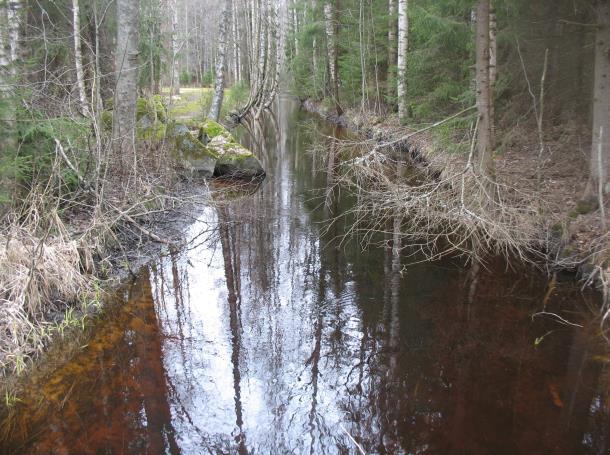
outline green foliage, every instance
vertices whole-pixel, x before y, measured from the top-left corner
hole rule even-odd
[[[223,103],[221,110],[221,117],[225,117],[230,112],[246,104],[249,94],[249,89],[247,85],[244,81],[239,81],[225,91]]]
[[[89,131],[89,125],[87,121],[76,121],[70,118],[61,117],[55,118],[44,118],[36,116],[31,116],[18,122],[18,131],[19,149],[15,159],[15,164],[18,168],[17,179],[24,184],[29,184],[38,179],[45,179],[50,175],[52,164],[56,157],[56,141],[60,142],[65,148],[69,148],[75,154],[77,161],[73,164],[78,165],[87,159],[87,155],[78,151],[83,150],[87,147],[86,141]],[[67,190],[72,190],[78,185],[78,179],[74,172],[64,166],[62,170],[62,179],[68,185]]]
[[[407,72],[408,102],[413,120],[422,121],[438,117],[475,102],[471,88],[474,40],[471,18],[472,0],[414,0],[409,3],[409,46]],[[387,1],[379,0],[345,0],[341,5],[337,40],[341,103],[347,106],[360,104],[364,98],[364,105],[377,106],[383,103],[394,105],[396,101],[396,68],[389,65],[388,57],[390,52],[388,41],[389,17]],[[290,68],[294,78],[293,88],[300,97],[322,98],[327,95],[328,80],[326,58],[326,42],[323,12],[320,4],[313,10],[302,3],[297,7],[309,15],[297,37],[299,49],[290,53]],[[317,59],[314,71],[314,47]]]
[[[192,74],[185,70],[182,70],[179,76],[179,80],[181,85],[189,85],[193,83],[194,78]]]
[[[166,68],[165,62],[169,54],[164,45],[168,34],[162,32],[163,5],[161,0],[148,0],[140,3],[140,29],[139,52],[140,59],[139,86],[142,89],[148,89],[152,93],[154,89],[159,87],[159,83],[162,73]]]
[[[213,84],[214,80],[214,72],[212,69],[208,69],[202,76],[202,85],[205,87],[209,87]]]

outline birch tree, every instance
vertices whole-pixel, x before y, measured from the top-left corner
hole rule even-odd
[[[139,0],[117,0],[116,4],[117,12],[117,44],[115,57],[116,61],[116,71],[117,77],[115,93],[115,102],[113,134],[117,151],[121,153],[121,160],[124,165],[128,163],[130,158],[135,159],[135,134],[138,67],[139,25]]]
[[[226,58],[227,38],[227,29],[229,14],[229,0],[223,0],[223,10],[221,16],[218,41],[218,52],[216,66],[215,85],[214,94],[208,117],[214,121],[218,121],[222,104],[224,93],[225,78],[224,75]]]
[[[343,112],[339,102],[339,85],[338,62],[337,39],[337,27],[335,14],[335,8],[332,2],[327,0],[324,5],[325,26],[327,47],[329,75],[330,79],[330,93],[334,103],[335,110],[337,115],[341,115]]]
[[[170,0],[169,4],[170,8],[171,24],[171,51],[172,55],[171,68],[171,81],[170,86],[172,95],[180,95],[180,83],[179,64],[178,55],[179,51],[178,32],[178,11],[177,0]]]
[[[406,100],[407,90],[406,72],[407,66],[408,34],[408,0],[398,0],[398,40],[397,69],[397,83],[398,113],[401,123],[405,121],[408,113]]]
[[[387,93],[390,97],[395,94],[392,78],[391,76],[397,63],[396,58],[397,58],[396,51],[397,53],[396,42],[397,38],[396,15],[396,0],[388,0],[388,60],[387,89]]]
[[[595,56],[593,106],[592,139],[590,158],[590,174],[586,192],[588,198],[599,197],[601,204],[604,194],[610,194],[610,58],[610,0],[597,0],[597,16],[598,22],[595,37]]]
[[[72,0],[73,27],[74,54],[76,71],[77,85],[79,100],[79,107],[80,111],[83,116],[88,116],[89,112],[86,93],[83,65],[80,25],[80,13],[79,0]]]
[[[17,148],[15,113],[14,90],[14,62],[12,58],[11,48],[9,36],[9,23],[10,19],[8,2],[0,2],[0,99],[3,117],[0,121],[2,132],[0,136],[0,147],[2,151],[0,155],[0,208],[3,208],[2,203],[2,199],[6,196],[1,192],[8,189],[8,196],[12,191],[12,177],[10,173],[11,166],[4,161],[11,157]],[[9,168],[9,173],[5,170]]]

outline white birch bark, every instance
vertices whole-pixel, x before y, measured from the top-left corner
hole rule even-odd
[[[405,121],[408,113],[406,100],[407,90],[406,72],[407,66],[408,34],[408,0],[398,0],[398,34],[397,69],[397,94],[398,114],[401,122]]]
[[[238,30],[238,12],[236,4],[236,1],[232,1],[232,11],[231,20],[232,26],[233,48],[233,58],[234,74],[234,78],[236,82],[241,80],[240,63],[240,44]]]
[[[489,66],[490,99],[490,146],[491,150],[495,149],[496,134],[495,127],[495,114],[494,91],[497,78],[497,24],[496,15],[490,5],[489,27],[490,35]]]
[[[115,103],[113,133],[117,150],[120,154],[122,163],[128,165],[135,156],[135,139],[138,61],[139,27],[139,0],[116,0],[117,14],[117,45],[115,57],[116,61],[115,65],[117,77],[115,93]]]
[[[73,27],[74,54],[76,71],[77,85],[79,100],[79,108],[82,115],[86,117],[90,115],[88,105],[86,93],[82,54],[82,49],[80,28],[80,13],[79,0],[72,0]]]
[[[227,31],[229,8],[229,0],[223,0],[223,9],[221,15],[218,42],[218,53],[216,65],[215,88],[214,94],[208,117],[213,120],[218,121],[219,119],[224,93],[225,78],[224,74],[225,70],[227,35]]]
[[[178,32],[178,11],[177,0],[170,0],[169,5],[172,24],[171,29],[171,45],[172,57],[171,66],[171,81],[170,86],[172,95],[180,95],[180,83],[179,64],[178,55],[179,51]]]

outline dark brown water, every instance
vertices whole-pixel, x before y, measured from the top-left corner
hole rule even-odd
[[[92,330],[92,336],[26,393],[3,428],[5,453],[149,453],[273,454],[396,453],[535,454],[608,453],[610,445],[608,363],[597,349],[596,322],[588,319],[598,297],[584,293],[570,280],[554,284],[532,269],[507,270],[501,261],[491,262],[487,270],[464,267],[455,262],[424,263],[402,269],[405,260],[391,244],[362,251],[357,238],[341,244],[340,239],[351,226],[348,218],[329,225],[325,221],[353,204],[349,195],[335,193],[319,198],[330,179],[323,157],[306,153],[313,137],[300,122],[306,118],[289,99],[282,99],[278,113],[247,140],[263,160],[269,175],[259,192],[218,208],[203,208],[186,235],[198,239],[185,250],[164,257],[147,267]],[[579,328],[557,323],[550,317],[530,317],[544,308],[585,327]],[[322,133],[334,134],[327,126],[316,124]],[[213,226],[214,235],[197,235]]]

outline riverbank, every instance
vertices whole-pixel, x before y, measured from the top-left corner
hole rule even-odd
[[[39,356],[59,339],[71,336],[84,328],[103,306],[102,302],[124,280],[136,274],[140,267],[162,252],[182,245],[184,228],[191,222],[194,209],[203,204],[213,204],[210,182],[188,168],[172,148],[185,143],[167,135],[166,126],[175,120],[196,122],[204,118],[206,89],[185,89],[181,92],[183,97],[164,101],[156,97],[138,102],[139,148],[142,157],[136,175],[126,175],[121,170],[91,181],[83,169],[91,169],[90,163],[76,161],[73,150],[64,149],[59,141],[52,173],[44,191],[34,187],[21,206],[16,206],[5,216],[1,228],[0,305],[0,375],[3,379],[3,395],[12,396],[12,384],[17,383]],[[224,154],[215,156],[224,167],[225,174],[234,172],[232,157],[255,159],[222,128],[220,147]],[[69,194],[47,189],[66,184],[62,181],[67,170],[79,184]],[[213,136],[204,148],[187,128],[185,135],[204,151],[214,150]],[[145,135],[147,129],[163,131],[163,137]],[[226,92],[229,100],[237,98],[231,89]],[[170,105],[169,116],[164,105],[166,101]]]
[[[540,237],[550,240],[544,246],[547,268],[578,271],[583,281],[601,289],[610,279],[610,237],[601,219],[600,211],[583,203],[581,199],[586,185],[588,172],[585,148],[587,132],[573,131],[569,134],[562,128],[546,133],[550,139],[545,141],[543,157],[539,159],[537,139],[526,128],[514,129],[509,133],[505,133],[495,157],[497,183],[519,196],[512,201],[523,206],[534,204],[539,208],[534,223],[543,231]],[[325,103],[308,99],[301,103],[304,109],[359,134],[372,144],[393,144],[391,148],[409,158],[409,162],[439,181],[448,180],[453,175],[461,174],[466,167],[468,158],[469,131],[457,130],[452,135],[465,134],[468,140],[460,139],[453,144],[447,143],[447,131],[444,121],[434,124],[421,125],[417,128],[400,126],[396,114],[384,117],[356,109],[346,109],[342,116],[337,116]],[[607,210],[605,224],[610,226],[610,217]]]

